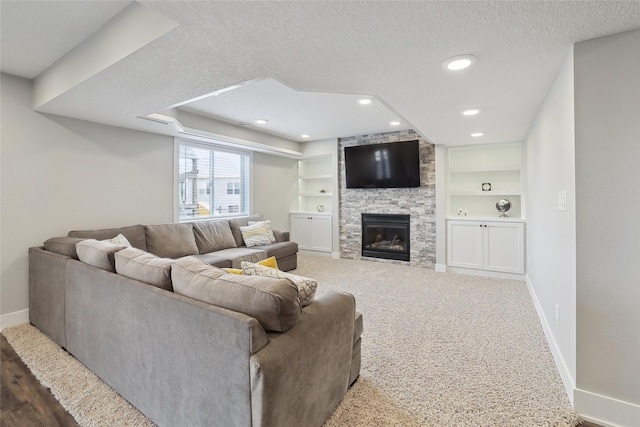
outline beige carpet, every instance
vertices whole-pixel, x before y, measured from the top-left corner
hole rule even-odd
[[[319,279],[319,294],[334,289],[355,294],[358,308],[364,316],[361,377],[326,423],[326,427],[347,426],[574,426],[579,422],[568,401],[524,282],[451,274],[387,263],[334,259],[302,254],[296,273]],[[147,419],[80,364],[31,326],[23,325],[2,332],[30,369],[82,426],[141,426],[152,425]]]

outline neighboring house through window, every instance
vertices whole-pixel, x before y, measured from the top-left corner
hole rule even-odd
[[[248,215],[250,211],[250,152],[212,144],[176,139],[178,155],[177,180],[178,215],[180,221],[185,221],[213,217]]]

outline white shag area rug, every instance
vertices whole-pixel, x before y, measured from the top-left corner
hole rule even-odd
[[[331,290],[352,293],[364,318],[361,376],[326,423],[325,427],[414,426],[576,426],[580,420],[570,405],[524,282],[436,272],[426,269],[383,262],[337,259],[299,253],[297,274],[318,279],[318,295]],[[2,333],[41,383],[48,388],[81,426],[153,426],[151,422],[81,364],[33,327],[27,324],[6,329]]]

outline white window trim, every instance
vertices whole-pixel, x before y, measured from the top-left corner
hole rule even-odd
[[[197,140],[181,137],[174,137],[174,158],[173,181],[173,218],[176,223],[181,222],[185,223],[190,222],[202,221],[203,219],[195,218],[181,221],[179,214],[179,167],[180,145],[188,145],[208,149],[214,148],[219,151],[223,151],[232,153],[249,155],[249,199],[248,214],[252,214],[253,204],[253,193],[254,182],[253,178],[254,174],[253,165],[253,152],[247,149],[228,147],[231,142],[220,140],[211,140],[211,142],[203,142],[201,138]],[[217,216],[216,219],[231,218],[245,216],[244,212],[234,215],[225,215]],[[215,142],[221,142],[218,144]]]

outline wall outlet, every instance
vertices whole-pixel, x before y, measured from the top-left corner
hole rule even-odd
[[[557,304],[555,304],[555,320],[556,326],[559,326],[560,314],[560,306]]]

